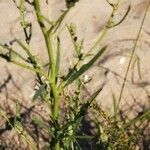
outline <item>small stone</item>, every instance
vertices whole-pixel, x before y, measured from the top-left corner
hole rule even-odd
[[[119,61],[119,65],[120,63],[121,65],[125,63],[126,59],[125,57],[121,57]]]

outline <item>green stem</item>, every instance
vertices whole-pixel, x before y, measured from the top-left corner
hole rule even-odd
[[[46,27],[45,28],[43,17],[40,17],[42,16],[38,14],[42,14],[41,12],[39,0],[34,0],[34,4],[35,10],[39,25],[42,31],[45,41],[48,53],[49,59],[49,67],[51,67],[51,74],[48,73],[48,76],[49,74],[51,80],[50,84],[53,96],[54,104],[52,107],[53,107],[52,113],[53,117],[54,120],[58,120],[59,108],[59,96],[56,83],[56,78],[55,67],[56,67],[55,65],[53,51],[51,40],[51,37],[52,35],[48,33]],[[59,142],[60,141],[55,141],[54,148],[55,150],[59,150],[60,149]]]
[[[136,40],[133,46],[130,57],[128,65],[126,71],[123,83],[121,89],[118,102],[117,107],[118,109],[119,107],[119,105],[122,99],[123,94],[125,86],[129,71],[133,58],[133,57],[135,53],[136,48],[138,43],[139,38],[141,34],[142,30],[145,20],[148,10],[150,6],[150,0],[149,1],[148,6],[147,7],[143,18],[141,23],[139,31],[137,35]]]
[[[12,63],[26,69],[34,72],[39,74],[39,75],[43,76],[50,82],[51,82],[50,78],[43,72],[39,69],[33,68],[25,64],[12,60],[11,59],[11,63]]]
[[[42,31],[45,41],[48,53],[49,59],[49,65],[51,68],[51,72],[50,76],[51,80],[51,84],[50,84],[52,89],[54,101],[54,106],[53,115],[54,119],[57,119],[58,117],[58,100],[59,98],[57,89],[55,79],[56,79],[55,70],[55,65],[53,51],[51,40],[51,35],[47,33],[46,27],[44,25],[44,21],[40,14],[42,14],[41,11],[40,7],[39,0],[34,0],[34,4],[36,12],[36,17],[37,15],[38,22]]]
[[[113,8],[112,12],[104,28],[100,34],[99,36],[98,34],[98,38],[90,49],[85,56],[86,57],[97,47],[99,43],[101,43],[104,38],[111,27],[108,27],[112,25],[110,24],[113,23],[113,19],[117,10],[118,10],[118,7],[120,3],[120,0],[118,0],[115,5],[116,6],[112,6]]]

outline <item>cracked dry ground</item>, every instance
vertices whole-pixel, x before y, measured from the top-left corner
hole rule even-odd
[[[148,3],[148,0],[123,0],[116,17],[116,21],[122,17],[130,4],[131,6],[131,11],[123,23],[115,28],[109,30],[108,34],[103,41],[102,45],[108,45],[107,53],[87,72],[87,75],[93,77],[93,80],[84,87],[84,95],[88,96],[96,90],[99,86],[105,84],[103,89],[97,100],[99,104],[104,106],[111,114],[112,110],[112,94],[115,94],[116,98],[118,98],[130,56],[144,13]],[[126,111],[126,115],[134,116],[146,108],[149,108],[150,104],[150,30],[150,11],[149,9],[138,43],[135,54],[134,62],[130,68],[121,104],[123,111]],[[74,64],[72,46],[70,43],[69,34],[63,28],[66,22],[76,24],[79,37],[84,37],[84,46],[85,50],[90,47],[106,23],[109,16],[112,10],[105,0],[81,0],[71,11],[65,19],[62,25],[61,41],[62,43],[62,54],[61,59],[63,63],[61,63],[61,74],[65,74],[68,67]],[[36,108],[32,108],[31,96],[34,91],[35,83],[35,78],[34,74],[30,72],[8,63],[1,59],[0,60],[0,107],[4,109],[11,116],[13,116],[15,109],[15,102],[17,101],[21,104],[26,128],[31,132],[36,132],[30,120],[30,116],[39,112],[43,113],[45,120],[48,116],[48,113],[43,104],[39,103]],[[0,0],[0,43],[8,43],[16,37],[24,40],[24,36],[20,26],[18,9],[17,10],[12,1],[4,0]],[[35,51],[35,55],[37,55],[42,59],[43,63],[47,63],[48,60],[44,45],[44,41],[41,35],[41,32],[36,22],[36,18],[33,14],[33,10],[29,6],[27,16],[32,21],[33,31],[33,36],[31,46]],[[8,139],[6,142],[11,143],[13,147],[7,149],[14,149],[20,145],[18,137],[13,130],[9,129],[9,128],[5,130],[5,123],[4,119],[0,117],[0,140]],[[61,0],[51,0],[49,3],[49,7],[42,3],[45,13],[54,18],[57,18],[61,12],[61,10],[65,8],[65,3]],[[24,146],[27,150],[27,145],[21,141]],[[32,139],[37,139],[33,135]],[[15,139],[12,143],[11,139]]]

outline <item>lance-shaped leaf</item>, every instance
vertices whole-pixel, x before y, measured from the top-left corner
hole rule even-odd
[[[72,74],[68,80],[66,79],[67,80],[64,86],[65,87],[72,83],[72,82],[78,78],[80,77],[78,76],[80,76],[90,68],[96,61],[105,51],[107,47],[106,46],[104,47],[102,49],[101,48],[99,52],[98,50],[98,52],[88,63],[83,65],[80,69]]]
[[[118,110],[119,112],[117,105],[117,100],[114,94],[112,94],[113,102],[113,106],[114,116],[114,120],[117,121],[118,117]]]
[[[86,114],[86,113],[90,107],[92,103],[98,95],[102,90],[104,85],[98,89],[87,101],[86,103],[81,106],[83,107],[81,107],[79,112],[76,117],[76,119],[84,117]]]
[[[32,100],[35,101],[38,97],[43,96],[43,95],[46,91],[46,84],[42,84],[44,85],[41,85],[34,95]]]
[[[35,60],[31,52],[31,50],[27,45],[23,44],[20,40],[16,39],[16,41],[22,48],[30,58],[31,59],[33,60],[31,61],[35,61]]]
[[[20,54],[8,46],[4,45],[0,43],[0,47],[1,47],[7,50],[8,52],[4,54],[2,52],[0,55],[3,55],[0,57],[4,56],[5,56],[6,59],[7,56],[7,61],[9,57],[9,61],[15,58],[18,58],[24,61],[26,61],[26,59]],[[3,57],[3,58],[4,58],[4,57]]]
[[[68,12],[69,12],[69,9],[63,12],[63,13],[54,24],[54,26],[53,24],[47,32],[49,35],[53,30],[54,34],[60,26]]]
[[[38,117],[34,117],[32,120],[38,127],[44,130],[50,134],[52,136],[54,136],[52,131],[51,130],[49,126],[42,118]]]
[[[58,77],[60,64],[60,40],[61,39],[57,38],[57,47],[56,60],[55,73],[56,79]]]

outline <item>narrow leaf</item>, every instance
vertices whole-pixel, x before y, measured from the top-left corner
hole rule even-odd
[[[30,62],[29,60],[29,62],[33,65],[34,68],[38,68],[40,67],[36,65],[38,64],[39,66],[39,61],[38,63],[36,58],[32,53],[32,48],[31,50],[27,44],[23,44],[22,42],[17,39],[16,38],[16,42],[19,44],[29,57]]]
[[[54,34],[60,26],[62,22],[67,14],[69,10],[69,9],[63,12],[63,13],[54,24],[54,26],[53,24],[47,32],[49,35],[53,30]]]
[[[12,55],[15,56],[23,60],[26,61],[26,59],[22,56],[19,53],[12,49],[13,49],[0,43],[0,46],[5,49],[8,50],[9,54],[10,54],[10,58]],[[5,54],[4,54],[5,55]],[[10,59],[11,59],[11,58]]]
[[[83,107],[81,107],[79,112],[77,116],[76,117],[76,118],[80,118],[84,116],[85,116],[85,115],[87,111],[91,105],[91,104],[102,90],[104,85],[98,89],[87,101],[86,103],[81,106]]]
[[[28,48],[30,47],[28,47],[20,41],[21,40],[16,39],[16,42],[19,44],[29,57],[33,59],[33,55],[31,53],[31,49]]]
[[[56,56],[57,54],[56,59],[56,66],[55,70],[56,78],[58,77],[60,64],[60,40],[61,39],[57,38],[57,52]]]
[[[42,85],[41,85],[39,89],[38,89],[34,95],[32,100],[35,101],[36,99],[44,94],[46,90],[46,85],[44,84]]]
[[[43,129],[47,132],[51,134],[53,137],[53,134],[51,130],[50,129],[49,125],[45,123],[47,122],[43,121],[43,119],[39,117],[35,117],[31,120],[40,128]]]
[[[114,94],[112,95],[113,101],[113,105],[114,117],[115,121],[117,121],[118,108],[117,107],[117,100]]]
[[[92,66],[101,55],[105,52],[106,48],[106,46],[104,47],[99,51],[98,52],[88,63],[83,65],[78,71],[74,72],[66,82],[64,86],[65,87],[72,83],[72,82],[78,78],[80,77],[78,76],[80,76]]]

